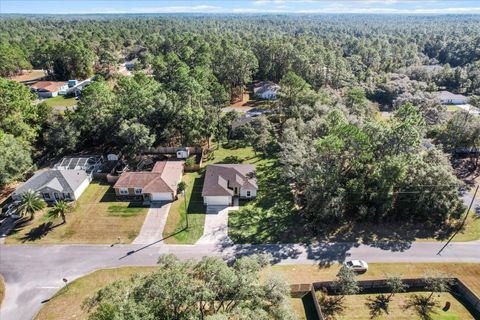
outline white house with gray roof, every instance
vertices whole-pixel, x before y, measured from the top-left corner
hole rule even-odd
[[[49,169],[38,172],[19,187],[13,192],[12,197],[13,200],[20,200],[22,194],[29,190],[32,190],[39,193],[48,204],[60,200],[73,201],[78,199],[88,186],[91,180],[91,176],[84,170],[67,170]]]
[[[257,85],[254,88],[254,96],[267,100],[274,100],[277,98],[277,94],[280,89],[279,85],[270,81],[264,81],[266,82],[261,82]]]
[[[255,198],[258,187],[256,181],[256,169],[255,165],[245,164],[216,164],[214,165],[208,165],[204,181],[202,193],[205,205],[210,206],[228,206],[233,204],[233,199],[236,198],[246,199]]]

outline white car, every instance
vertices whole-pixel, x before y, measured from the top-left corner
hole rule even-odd
[[[344,266],[349,269],[355,272],[366,272],[368,269],[368,263],[362,260],[349,260],[344,263]]]

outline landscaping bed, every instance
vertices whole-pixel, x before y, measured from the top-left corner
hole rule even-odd
[[[75,204],[73,211],[67,214],[67,224],[62,224],[60,218],[50,218],[48,214],[48,208],[37,214],[34,220],[16,227],[6,239],[6,244],[20,244],[24,243],[33,244],[62,243],[86,243],[99,244],[130,243],[138,234],[143,224],[148,208],[135,203],[116,201],[115,194],[111,185],[93,182],[88,187]]]

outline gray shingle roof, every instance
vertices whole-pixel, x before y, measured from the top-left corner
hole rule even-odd
[[[57,191],[61,193],[70,193],[73,195],[74,192],[88,177],[87,173],[82,170],[62,170],[51,169],[47,170],[41,171],[38,172],[15,190],[14,195],[21,194],[31,189],[31,190],[41,192],[42,189],[49,188]]]
[[[233,188],[236,187],[243,188],[250,187],[248,188],[258,189],[256,182],[256,166],[248,164],[216,164],[214,165],[208,165],[203,186],[202,196],[229,196],[233,195]]]
[[[438,92],[434,92],[435,96],[442,100],[453,100],[457,99],[462,100],[468,100],[468,97],[465,96],[460,94],[455,94],[448,91],[440,91]]]

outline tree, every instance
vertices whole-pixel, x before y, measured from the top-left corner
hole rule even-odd
[[[451,288],[452,284],[452,278],[445,274],[441,272],[435,272],[433,273],[429,273],[424,275],[423,279],[425,282],[425,289],[431,292],[428,298],[429,301],[432,298],[434,293],[449,292]]]
[[[242,257],[229,265],[219,258],[213,257],[205,257],[198,261],[189,261],[183,262],[173,255],[166,255],[159,258],[158,263],[160,267],[157,271],[147,275],[137,275],[127,280],[117,281],[100,290],[91,297],[84,301],[83,306],[90,314],[88,319],[123,319],[127,318],[158,319],[285,319],[296,319],[288,306],[289,296],[289,286],[283,279],[268,277],[264,280],[260,280],[259,271],[268,263],[265,257],[259,256]]]
[[[0,46],[0,61],[3,61],[0,65],[0,77],[6,77],[18,74],[25,69],[31,69],[32,67],[25,54],[19,47],[15,45],[10,45],[3,42]]]
[[[42,197],[38,193],[31,190],[28,190],[22,194],[20,201],[16,207],[15,210],[16,213],[24,218],[28,216],[31,221],[33,219],[36,212],[45,208],[46,204]]]
[[[368,109],[367,110],[368,104],[368,100],[366,97],[364,89],[360,88],[353,88],[348,90],[346,94],[345,100],[345,104],[348,109],[354,114],[358,116],[364,116],[370,113]]]
[[[413,308],[418,315],[422,320],[431,320],[433,319],[431,315],[435,312],[435,307],[437,307],[437,303],[429,298],[422,295],[415,294],[409,299],[405,305],[405,308],[408,309]]]
[[[71,211],[72,208],[70,204],[63,200],[55,202],[55,203],[52,208],[49,212],[50,216],[55,217],[53,218],[61,217],[64,225],[66,222],[66,214]]]
[[[395,294],[405,292],[408,287],[402,280],[399,276],[387,276],[386,279],[386,285],[388,289],[390,292],[389,299],[395,295]]]
[[[20,83],[1,78],[0,79],[0,130],[2,130],[6,133],[11,134],[20,141],[28,145],[36,140],[38,132],[38,125],[39,111],[33,103],[34,98],[28,87]]]
[[[7,134],[0,130],[0,187],[1,187],[11,182],[21,178],[32,165],[32,160],[30,154],[30,148],[21,143],[10,134]]]
[[[186,182],[182,181],[180,181],[177,186],[177,193],[181,193],[185,191],[187,187],[187,186]]]
[[[296,113],[297,108],[302,104],[308,102],[312,96],[312,92],[308,83],[298,75],[291,71],[289,71],[281,80],[279,84],[281,88],[278,94],[279,99],[282,110],[287,118],[293,117]]]
[[[150,134],[150,130],[144,125],[136,122],[132,123],[127,121],[121,123],[117,136],[119,140],[119,145],[122,149],[122,152],[128,156],[133,156],[139,153],[152,145],[155,140],[155,136]]]
[[[379,295],[378,295],[374,298],[368,298],[366,304],[366,305],[370,310],[370,316],[372,319],[377,317],[384,313],[387,315],[389,314],[389,309],[390,297],[389,297],[385,295],[381,294]]]

